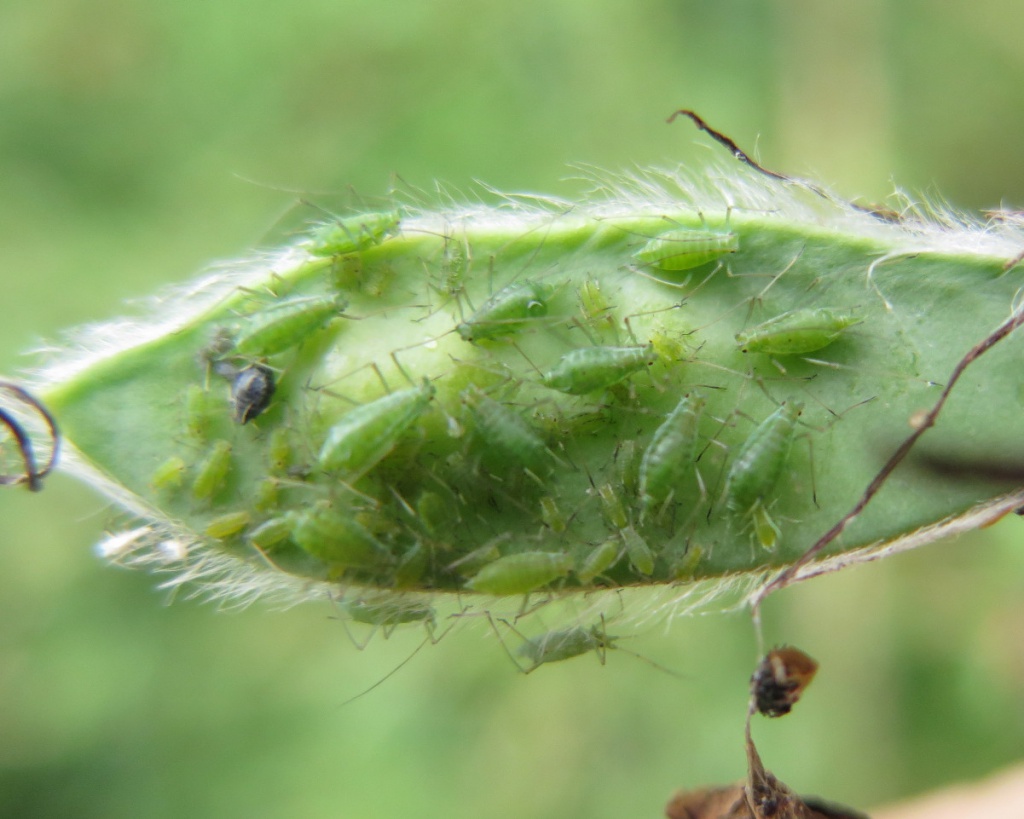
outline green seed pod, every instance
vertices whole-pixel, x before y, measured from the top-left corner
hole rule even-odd
[[[358,477],[369,471],[392,450],[400,438],[427,409],[435,393],[434,387],[426,379],[422,385],[393,393],[351,410],[330,430],[319,454],[319,465],[326,471],[340,473],[350,478]]]
[[[543,376],[543,383],[549,388],[573,395],[581,395],[606,389],[653,364],[657,357],[651,345],[641,347],[587,347],[574,350],[562,356],[557,365]]]
[[[642,265],[651,266],[666,271],[677,271],[693,269],[739,250],[739,240],[737,234],[730,231],[720,232],[681,228],[669,230],[652,239],[642,248],[635,253],[635,257]]]
[[[540,588],[559,578],[566,576],[573,568],[573,561],[569,554],[561,552],[554,553],[544,552],[524,552],[500,558],[485,566],[465,583],[466,587],[474,591],[489,594],[502,595],[525,594]]]
[[[503,337],[518,332],[535,320],[547,315],[551,289],[537,282],[517,281],[507,286],[493,295],[469,318],[459,324],[456,329],[463,340],[472,342]]]
[[[814,308],[793,310],[737,334],[736,341],[743,352],[758,352],[779,355],[797,355],[813,352],[832,344],[848,327],[861,323],[864,319],[846,311],[830,308]]]

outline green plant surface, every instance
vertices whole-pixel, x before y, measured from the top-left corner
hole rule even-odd
[[[152,323],[108,332],[103,351],[92,355],[87,334],[67,362],[58,355],[40,387],[84,461],[117,488],[114,495],[153,514],[135,536],[108,541],[109,556],[139,562],[156,549],[161,569],[173,569],[166,543],[175,543],[184,577],[217,577],[217,593],[245,598],[255,575],[322,581],[330,586],[414,592],[477,590],[502,595],[660,584],[754,572],[791,564],[850,508],[920,412],[932,406],[959,359],[1012,312],[1021,273],[1005,268],[1018,238],[1013,223],[957,224],[911,211],[894,221],[734,167],[689,176],[718,178],[716,191],[679,174],[619,180],[580,205],[510,201],[491,209],[356,215],[325,225],[280,253],[210,275],[191,298],[158,298]],[[1019,344],[1012,341],[972,365],[929,442],[940,452],[995,456],[1013,449],[1022,432],[1013,365]],[[993,501],[998,489],[985,479],[942,480],[903,470],[829,551],[880,549],[932,527]],[[698,403],[693,438],[678,453],[662,450],[656,460],[674,460],[676,476],[652,504],[642,492],[657,432],[684,396]],[[243,425],[232,392],[238,372],[259,363],[277,384],[267,409]],[[596,574],[587,562],[610,541],[620,545]],[[251,538],[269,525],[276,534],[265,549]],[[185,466],[167,481],[166,464]],[[711,211],[715,194],[730,207]]]

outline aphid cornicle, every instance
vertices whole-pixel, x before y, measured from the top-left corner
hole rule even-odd
[[[523,594],[536,590],[569,573],[573,567],[573,561],[569,554],[562,552],[524,552],[499,558],[485,566],[466,582],[466,587],[474,591],[488,594],[505,595]]]
[[[625,347],[586,347],[574,350],[564,355],[552,369],[543,375],[543,383],[548,387],[571,395],[582,395],[611,387],[635,373],[654,363],[657,357],[651,344],[645,346]]]
[[[285,351],[302,343],[314,333],[326,326],[332,319],[342,314],[348,303],[343,297],[336,295],[302,296],[282,300],[261,309],[242,324],[235,336],[231,354],[251,358],[271,356]]]
[[[665,231],[649,241],[634,254],[635,258],[644,265],[652,266],[665,271],[679,271],[695,268],[728,254],[737,252],[739,248],[739,240],[737,234],[731,231],[712,231],[703,229],[678,228]]]
[[[393,449],[400,438],[427,409],[435,393],[433,385],[426,378],[421,385],[392,393],[351,410],[331,427],[319,454],[319,463],[324,470],[357,477],[369,471]]]
[[[386,239],[396,234],[400,226],[401,214],[397,211],[382,211],[361,214],[324,223],[312,231],[308,251],[311,255],[321,257],[332,257],[362,251],[380,244]]]
[[[274,374],[270,368],[260,364],[254,364],[239,371],[232,382],[232,398],[235,422],[243,425],[256,418],[266,410],[272,399],[276,388]]]
[[[684,396],[655,432],[652,439],[641,460],[639,472],[639,491],[643,510],[647,512],[660,506],[678,489],[692,466],[696,451],[699,415],[704,402],[700,397]]]
[[[818,663],[802,651],[790,646],[782,646],[772,650],[762,660],[751,679],[751,689],[755,707],[759,713],[769,717],[778,717],[789,713],[813,679],[818,669]]]
[[[836,341],[846,328],[860,323],[864,320],[848,311],[832,308],[810,308],[790,311],[739,333],[734,338],[743,352],[758,352],[779,355],[798,355],[817,351]]]
[[[532,321],[547,315],[550,288],[538,282],[518,281],[504,287],[492,296],[471,316],[457,325],[457,332],[466,342],[497,338],[514,333],[524,328]]]
[[[391,555],[377,539],[351,516],[350,510],[334,508],[329,502],[321,501],[305,511],[297,513],[291,539],[308,553],[326,563],[343,567],[362,568],[379,568],[392,560]]]
[[[797,419],[802,412],[803,404],[790,402],[782,405],[757,426],[740,449],[729,470],[726,481],[725,499],[727,507],[735,511],[748,512],[761,505],[763,501],[771,492],[782,473],[794,439]]]

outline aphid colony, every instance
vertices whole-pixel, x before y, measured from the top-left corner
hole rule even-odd
[[[386,308],[422,327],[423,341],[376,360],[360,356],[374,342],[374,318],[388,296],[347,289],[331,273],[369,250],[380,256],[405,234],[397,212],[357,216],[317,229],[307,249],[325,272],[283,292],[245,292],[205,329],[197,352],[196,380],[182,397],[184,421],[179,438],[186,445],[154,465],[148,487],[186,515],[202,519],[200,531],[227,551],[299,575],[389,589],[451,589],[491,595],[522,595],[566,588],[694,577],[716,552],[730,548],[738,563],[748,559],[747,542],[772,550],[785,542],[785,516],[772,515],[798,430],[802,402],[766,396],[755,401],[760,418],[728,410],[716,385],[686,375],[700,342],[673,335],[673,313],[628,314],[615,306],[616,286],[568,276],[531,277],[524,272],[480,290],[453,286],[443,253],[438,275],[404,306]],[[793,357],[825,348],[861,318],[836,308],[790,312],[754,326],[737,327],[735,352]],[[716,266],[740,249],[738,233],[676,226],[634,244],[621,276],[650,269],[677,271]],[[610,640],[584,630],[558,639],[527,657],[535,665],[554,657],[610,647]],[[592,430],[602,423],[623,429],[610,450]],[[744,390],[758,390],[757,381],[737,371]],[[422,364],[441,340],[449,351]],[[468,271],[475,257],[467,246],[462,265]]]

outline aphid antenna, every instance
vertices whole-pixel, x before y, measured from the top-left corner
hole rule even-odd
[[[865,282],[866,286],[871,288],[881,300],[887,312],[893,312],[893,305],[884,294],[875,281],[874,276],[876,269],[880,266],[891,261],[902,258],[913,258],[921,254],[917,251],[892,251],[881,256],[871,262],[866,271],[865,278]]]

